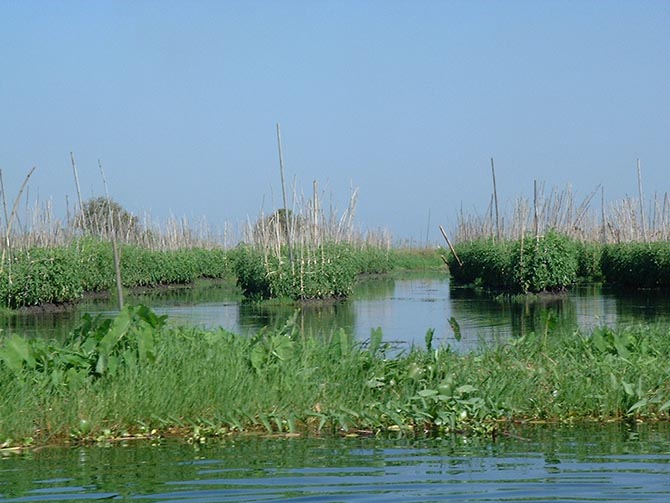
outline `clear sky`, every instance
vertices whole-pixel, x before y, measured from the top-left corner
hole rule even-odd
[[[282,206],[275,125],[281,123],[286,177],[307,195],[316,179],[325,198],[344,211],[352,186],[359,189],[356,223],[363,229],[387,228],[396,239],[424,241],[431,214],[430,240],[438,242],[437,224],[454,225],[458,209],[485,212],[491,195],[490,158],[494,157],[501,203],[532,194],[534,179],[559,188],[571,184],[577,196],[585,196],[602,182],[608,199],[637,195],[636,158],[641,160],[645,193],[670,191],[670,1],[365,1],[361,0],[299,1],[108,1],[0,0],[0,163],[8,196],[13,196],[32,165],[37,167],[30,183],[30,198],[52,199],[55,210],[64,214],[66,196],[72,204],[77,197],[68,153],[75,152],[84,199],[104,194],[97,163],[101,159],[112,197],[133,213],[206,219],[212,225],[235,224]]]

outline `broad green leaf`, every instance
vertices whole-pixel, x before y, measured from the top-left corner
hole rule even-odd
[[[148,362],[152,363],[155,362],[156,358],[154,343],[154,338],[152,329],[146,328],[137,334],[138,354],[139,361],[143,363]]]
[[[36,363],[33,351],[29,342],[24,338],[14,334],[8,338],[4,346],[0,351],[0,356],[5,362],[8,368],[15,372],[21,371],[24,365],[31,369],[35,367]]]
[[[634,388],[633,384],[623,381],[621,383],[626,394],[630,396],[634,396],[635,395]]]
[[[287,336],[280,334],[278,334],[272,337],[271,344],[273,348],[272,353],[275,357],[282,361],[286,361],[290,359],[293,354],[294,344],[292,340]]]
[[[114,319],[112,324],[109,330],[99,343],[99,352],[109,354],[118,343],[126,334],[131,323],[132,309],[133,308],[127,307],[120,312]]]
[[[260,343],[256,343],[253,347],[250,354],[250,361],[252,365],[257,372],[261,372],[266,365],[267,359],[267,349]]]
[[[646,406],[648,404],[648,400],[645,398],[643,398],[630,407],[627,412],[629,414],[641,408]]]

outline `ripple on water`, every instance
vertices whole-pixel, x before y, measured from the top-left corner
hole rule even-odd
[[[661,424],[630,436],[620,425],[595,428],[535,429],[522,433],[530,442],[505,438],[498,442],[465,440],[456,437],[417,440],[399,439],[273,439],[243,438],[202,446],[171,442],[158,446],[141,445],[107,448],[98,447],[50,449],[0,459],[0,502],[23,502],[127,500],[188,503],[217,501],[226,502],[409,502],[454,501],[478,502],[543,501],[670,501],[670,426]]]

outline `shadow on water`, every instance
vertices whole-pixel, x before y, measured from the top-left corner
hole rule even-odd
[[[0,502],[89,501],[107,499],[164,502],[245,501],[334,502],[351,501],[396,502],[400,503],[449,500],[468,501],[666,501],[670,493],[670,428],[667,424],[639,425],[611,424],[573,427],[517,427],[513,436],[501,437],[496,441],[449,436],[437,438],[281,438],[235,437],[202,445],[191,445],[174,441],[155,443],[130,443],[112,448],[100,447],[48,448],[23,454],[5,456],[0,462]]]

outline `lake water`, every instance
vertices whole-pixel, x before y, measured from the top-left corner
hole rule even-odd
[[[569,295],[516,302],[497,300],[469,289],[451,287],[445,274],[423,274],[395,278],[385,278],[363,281],[357,287],[352,299],[324,305],[306,305],[301,309],[299,320],[302,331],[310,335],[327,335],[341,327],[361,340],[367,339],[372,329],[382,327],[385,341],[404,346],[414,344],[423,346],[427,329],[435,329],[435,343],[449,344],[458,349],[470,349],[480,344],[536,331],[550,330],[559,327],[589,331],[596,326],[638,323],[670,323],[670,294],[654,290],[632,292],[618,291],[596,286],[576,287]],[[254,332],[266,325],[281,325],[295,310],[292,306],[240,302],[240,293],[231,285],[211,285],[205,288],[185,288],[156,291],[127,297],[127,303],[143,303],[168,316],[172,323],[224,328],[237,333]],[[86,301],[69,313],[20,315],[0,320],[0,327],[5,333],[16,332],[32,335],[61,337],[74,327],[84,311],[114,315],[114,307],[107,301]],[[455,330],[461,331],[461,340],[457,342]]]
[[[0,502],[97,501],[101,500],[175,502],[239,501],[244,502],[425,502],[450,501],[495,502],[670,501],[670,424],[617,424],[574,427],[516,426],[496,439],[467,439],[460,437],[405,439],[377,438],[268,438],[239,436],[198,446],[176,441],[118,443],[91,447],[47,448],[19,453],[0,451]],[[464,349],[533,331],[550,330],[558,326],[586,330],[601,324],[670,323],[670,297],[658,291],[618,292],[596,287],[576,288],[569,296],[524,302],[498,301],[465,289],[451,288],[445,276],[432,274],[361,282],[351,300],[321,306],[307,305],[298,317],[302,332],[319,337],[341,327],[365,341],[373,328],[381,327],[387,340],[401,345],[423,345],[426,329],[434,329],[436,341]],[[262,326],[282,324],[293,312],[293,307],[239,302],[239,292],[229,286],[212,286],[208,288],[158,291],[127,298],[129,302],[149,304],[176,323],[226,328],[237,333],[250,333]],[[114,309],[107,301],[87,301],[69,313],[16,316],[2,320],[2,331],[60,338],[72,328],[84,311],[113,315]]]
[[[615,424],[575,428],[537,426],[525,429],[515,428],[510,436],[501,436],[496,440],[470,440],[456,436],[429,439],[313,438],[279,438],[235,437],[201,446],[172,441],[154,444],[134,443],[90,447],[48,448],[22,454],[4,454],[0,460],[0,502],[46,502],[110,500],[148,502],[395,502],[399,503],[455,501],[478,502],[589,502],[670,501],[670,429],[667,424],[651,426]]]

